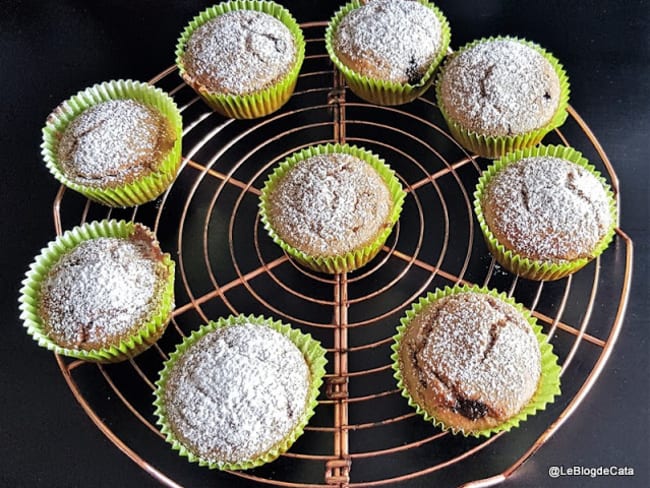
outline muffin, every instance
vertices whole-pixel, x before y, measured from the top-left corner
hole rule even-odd
[[[474,207],[489,249],[499,263],[511,272],[532,280],[555,280],[577,271],[603,252],[612,239],[617,219],[615,199],[605,181],[580,153],[571,148],[563,146],[541,146],[505,155],[486,170],[480,178],[475,195]]]
[[[21,292],[21,317],[30,334],[40,345],[63,355],[97,362],[116,362],[128,359],[147,349],[163,334],[174,306],[174,264],[169,255],[162,252],[152,232],[143,225],[111,220],[85,224],[66,232],[44,249],[31,266]]]
[[[310,147],[292,155],[277,167],[266,182],[261,194],[260,205],[262,222],[272,239],[297,261],[313,270],[331,274],[351,271],[364,265],[378,253],[388,237],[399,217],[405,196],[401,186],[393,171],[378,157],[367,150],[354,146],[330,144]]]
[[[330,58],[345,77],[350,89],[358,96],[372,103],[384,105],[397,105],[411,101],[426,91],[432,83],[434,71],[446,53],[450,42],[450,30],[446,18],[434,4],[424,1],[380,0],[364,3],[354,0],[340,9],[331,20],[326,31],[326,45]]]
[[[317,397],[324,373],[325,351],[312,337],[279,322],[252,316],[232,316],[203,326],[183,341],[165,364],[156,385],[155,396],[156,415],[166,439],[180,455],[211,468],[234,470],[251,468],[272,461],[289,448],[302,433],[317,404]]]
[[[484,436],[516,426],[529,415],[546,406],[559,392],[559,368],[556,357],[541,330],[527,311],[503,294],[476,287],[455,287],[431,293],[414,305],[404,318],[395,338],[393,360],[399,387],[412,406],[427,419],[442,427],[464,435]]]
[[[508,37],[499,37],[475,41],[461,48],[447,59],[439,74],[436,87],[438,105],[455,139],[468,150],[485,157],[497,157],[513,150],[537,145],[549,131],[563,124],[567,116],[569,88],[565,71],[556,59],[536,44],[524,40]]]
[[[176,61],[182,79],[196,91],[211,108],[227,117],[246,119],[260,117],[274,112],[287,102],[293,92],[304,57],[305,44],[302,32],[295,20],[287,10],[275,2],[261,1],[241,2],[233,1],[219,4],[207,9],[195,17],[185,29],[177,44]]]
[[[153,200],[165,191],[175,178],[181,162],[182,119],[174,101],[161,90],[145,83],[128,80],[119,80],[99,84],[80,92],[57,107],[48,118],[43,133],[42,154],[49,170],[61,183],[94,201],[114,207],[125,207],[137,205]]]

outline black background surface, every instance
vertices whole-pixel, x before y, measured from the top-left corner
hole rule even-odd
[[[23,274],[34,256],[54,235],[50,205],[59,187],[40,160],[40,130],[51,109],[77,91],[100,81],[123,78],[147,80],[173,63],[175,42],[184,25],[210,2],[188,1],[0,1],[0,166],[0,222],[3,337],[0,343],[0,486],[157,486],[156,482],[121,453],[92,424],[70,394],[51,354],[37,347],[25,333],[18,318],[17,296]],[[451,23],[453,49],[477,37],[500,34],[518,35],[540,43],[559,58],[571,77],[571,103],[601,141],[619,176],[622,196],[621,227],[635,242],[635,266],[630,303],[620,339],[599,382],[571,420],[503,486],[532,487],[545,486],[650,487],[648,475],[649,444],[647,243],[648,236],[648,141],[650,133],[650,4],[646,1],[450,1],[437,2]],[[547,471],[550,465],[631,466],[637,474],[628,479],[548,478]],[[327,20],[340,2],[283,1],[299,21]]]

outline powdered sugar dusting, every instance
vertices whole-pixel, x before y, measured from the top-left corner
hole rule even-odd
[[[335,154],[313,156],[299,163],[287,172],[270,195],[268,216],[272,227],[284,241],[312,256],[328,256],[342,254],[359,248],[373,241],[387,224],[392,206],[392,201],[387,185],[371,166],[355,156],[339,153]]]
[[[591,172],[576,164],[559,158],[546,156],[526,158],[507,166],[492,178],[486,188],[484,202],[482,206],[487,225],[500,242],[518,254],[533,259],[556,262],[588,257],[599,242],[606,234],[612,223],[608,197],[602,184]]]
[[[290,31],[281,21],[266,13],[248,10],[239,10],[221,15],[207,22],[196,30],[188,40],[183,60],[188,73],[209,89],[216,92],[238,95],[248,94],[265,88],[277,82],[289,72],[295,61],[297,50],[293,36]]]
[[[55,264],[42,284],[40,310],[48,335],[63,347],[93,349],[116,344],[120,340],[129,336],[145,322],[157,305],[157,279],[156,262],[150,250],[141,242],[128,239],[112,238],[98,238],[83,242],[66,254]]]
[[[246,323],[218,329],[205,335],[192,345],[173,364],[167,380],[163,398],[169,423],[176,436],[196,455],[210,462],[237,462],[251,460],[268,451],[285,438],[297,424],[306,409],[309,389],[309,369],[301,352],[292,342],[281,334],[267,327]]]
[[[543,127],[551,120],[559,104],[560,86],[558,77],[549,61],[533,48],[514,40],[501,39],[482,42],[452,58],[445,67],[441,81],[441,92],[444,108],[450,117],[469,130],[488,135],[503,136],[520,134]]]
[[[423,76],[439,52],[442,44],[442,32],[440,22],[432,10],[416,1],[390,0],[374,0],[348,13],[341,21],[334,35],[334,48],[337,54],[348,67],[365,76],[401,83],[417,84]]]
[[[421,343],[416,345],[414,356],[421,379],[439,389],[449,408],[459,408],[470,403],[487,409],[487,414],[504,420],[516,414],[526,405],[537,389],[541,368],[541,355],[535,335],[525,318],[511,305],[486,294],[471,292],[464,292],[442,298],[423,311],[417,322],[423,329],[420,335]]]
[[[155,167],[166,145],[171,145],[169,133],[164,118],[156,110],[134,100],[111,100],[89,108],[76,117],[65,130],[58,149],[58,157],[64,173],[72,180],[77,183],[90,186],[109,186],[126,182],[130,179],[141,175]]]

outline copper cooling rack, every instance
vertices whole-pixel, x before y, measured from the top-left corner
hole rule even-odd
[[[355,486],[492,486],[511,476],[577,409],[603,370],[620,331],[630,287],[633,242],[619,227],[613,245],[598,259],[573,276],[556,282],[534,283],[502,271],[489,256],[472,214],[472,194],[479,173],[489,162],[467,153],[451,138],[430,93],[403,107],[381,107],[364,103],[350,94],[328,60],[322,39],[325,22],[302,24],[308,41],[306,58],[294,97],[281,111],[258,121],[227,120],[209,110],[170,68],[151,80],[175,97],[185,120],[183,167],[175,184],[155,203],[128,210],[108,210],[61,188],[52,207],[57,234],[83,221],[112,217],[137,220],[154,228],[164,249],[173,254],[177,265],[176,309],[170,326],[158,345],[127,363],[105,366],[56,357],[72,393],[94,423],[118,448],[165,486],[257,486],[261,484],[290,487]],[[194,466],[172,452],[155,426],[151,403],[153,386],[163,362],[183,337],[206,321],[229,313],[255,313],[282,319],[320,339],[328,352],[327,376],[315,415],[296,445],[274,463],[245,472],[223,473]],[[389,360],[391,337],[402,315],[412,302],[429,290],[457,283],[476,283],[505,291],[532,310],[553,344],[562,365],[563,394],[555,403],[511,432],[480,440],[443,433],[416,415],[397,391]],[[369,265],[356,272],[332,277],[313,273],[293,263],[267,238],[257,215],[258,195],[265,179],[277,162],[303,147],[328,142],[359,144],[381,155],[396,170],[408,194],[400,221],[382,252]],[[614,170],[598,140],[572,108],[566,125],[546,138],[546,142],[570,144],[584,153],[608,178],[618,198],[618,183]]]

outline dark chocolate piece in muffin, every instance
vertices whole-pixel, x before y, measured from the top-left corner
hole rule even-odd
[[[122,99],[103,102],[89,108],[73,119],[63,133],[58,149],[58,157],[61,169],[69,180],[80,185],[102,188],[113,188],[127,184],[134,180],[156,172],[158,168],[173,146],[176,140],[168,120],[156,109],[134,100]]]
[[[498,426],[519,413],[529,402],[537,390],[541,373],[541,352],[535,333],[526,319],[515,307],[489,294],[472,291],[467,291],[445,296],[430,303],[412,318],[404,333],[398,355],[399,365],[404,384],[410,396],[424,410],[447,427],[467,434]]]

